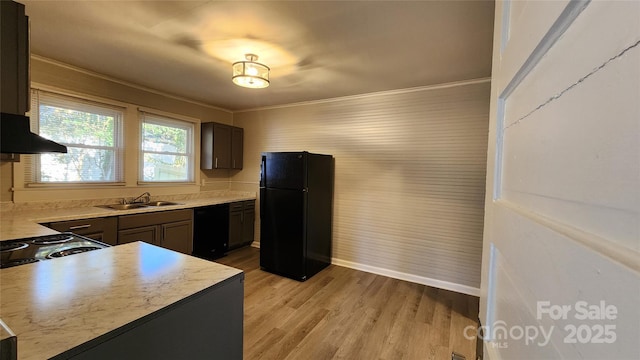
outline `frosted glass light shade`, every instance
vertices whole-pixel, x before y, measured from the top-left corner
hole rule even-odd
[[[268,87],[270,83],[269,78],[269,74],[270,68],[263,64],[255,62],[258,58],[256,55],[248,54],[246,56],[247,61],[243,61],[235,62],[232,66],[232,81],[237,85],[249,88],[264,88]]]

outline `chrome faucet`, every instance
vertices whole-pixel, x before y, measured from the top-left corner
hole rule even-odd
[[[134,203],[149,203],[150,201],[150,196],[151,196],[149,192],[144,192],[144,193],[127,203],[129,203],[133,204]]]

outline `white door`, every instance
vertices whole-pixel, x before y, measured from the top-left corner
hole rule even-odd
[[[621,1],[499,1],[496,5],[484,244],[480,318],[485,332],[485,356],[492,359],[640,359],[640,1],[635,0]]]

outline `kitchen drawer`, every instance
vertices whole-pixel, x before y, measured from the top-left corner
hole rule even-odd
[[[229,205],[229,209],[231,212],[238,211],[246,210],[250,210],[255,208],[255,200],[245,200],[247,201],[242,201],[230,203]]]
[[[123,215],[119,217],[118,224],[118,230],[136,228],[153,225],[157,225],[166,223],[170,223],[179,221],[192,220],[193,216],[193,209],[185,209],[183,210],[161,211],[148,213],[129,215]]]
[[[115,227],[117,223],[117,217],[109,217],[107,218],[97,218],[77,220],[54,222],[48,224],[48,227],[61,232],[72,232],[81,235],[89,233],[101,232],[112,227]]]
[[[117,217],[108,217],[104,218],[94,218],[88,219],[53,222],[45,225],[48,227],[61,232],[70,232],[81,235],[104,242],[108,244],[115,245],[117,241]]]

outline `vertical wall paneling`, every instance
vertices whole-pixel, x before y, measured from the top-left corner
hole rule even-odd
[[[234,113],[234,125],[245,128],[245,169],[232,178],[232,189],[257,191],[260,151],[307,151],[334,154],[336,165],[334,212],[334,263],[353,267],[478,295],[482,238],[490,82],[482,80],[457,85],[369,95],[301,105]]]

